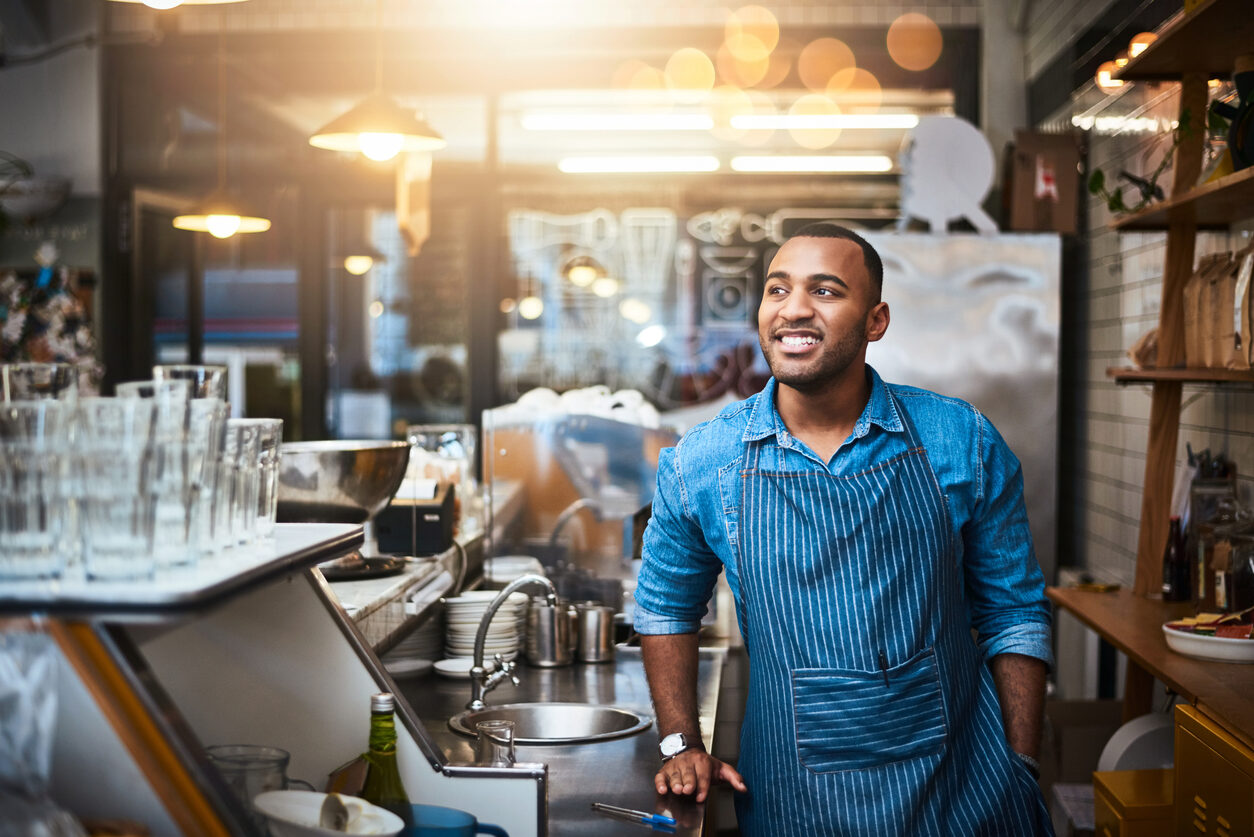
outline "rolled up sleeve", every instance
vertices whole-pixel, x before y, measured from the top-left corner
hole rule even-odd
[[[709,546],[701,528],[690,507],[676,448],[662,450],[659,459],[656,488],[651,517],[643,538],[643,559],[635,594],[634,629],[644,635],[693,633],[698,630],[723,564]]]
[[[1034,552],[1023,494],[1023,477],[1020,463],[991,424],[980,416],[980,428],[978,496],[972,519],[963,527],[965,584],[973,627],[977,633],[979,646],[986,661],[999,654],[1012,653],[1038,658],[1052,668],[1051,631],[1051,611],[1044,593],[1044,578]]]

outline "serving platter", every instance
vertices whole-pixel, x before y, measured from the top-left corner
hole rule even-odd
[[[1168,623],[1164,623],[1162,629],[1169,648],[1183,655],[1209,661],[1239,663],[1254,663],[1254,639],[1228,638],[1182,631],[1168,627]]]

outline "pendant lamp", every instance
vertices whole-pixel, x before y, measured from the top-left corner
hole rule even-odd
[[[381,161],[390,160],[401,152],[428,152],[444,148],[447,144],[443,137],[415,112],[402,106],[383,92],[382,73],[382,2],[376,1],[375,47],[376,58],[374,91],[350,110],[326,124],[309,139],[310,145],[327,150],[360,152],[371,160]]]
[[[254,233],[267,231],[271,225],[270,219],[245,213],[237,201],[228,193],[225,185],[226,171],[226,118],[224,68],[222,52],[222,35],[220,31],[219,36],[218,75],[218,97],[217,186],[211,194],[197,204],[191,212],[177,216],[173,220],[173,226],[179,229],[197,232],[207,232],[218,239],[226,239],[236,234]]]
[[[183,5],[210,5],[243,2],[246,0],[113,0],[113,2],[121,2],[126,3],[141,4],[153,9],[160,10],[164,10],[174,8]]]

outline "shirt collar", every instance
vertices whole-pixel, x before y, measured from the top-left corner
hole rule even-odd
[[[896,401],[878,373],[868,364],[866,368],[871,386],[870,397],[851,434],[853,438],[861,438],[869,432],[870,426],[874,424],[889,432],[901,432],[904,428]],[[755,441],[771,436],[783,438],[788,436],[786,428],[778,413],[775,401],[777,382],[772,376],[754,401],[742,440],[746,442]]]

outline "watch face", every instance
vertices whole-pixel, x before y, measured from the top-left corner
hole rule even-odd
[[[660,743],[660,749],[663,756],[669,756],[674,755],[686,748],[686,737],[681,733],[673,733],[664,737]]]

